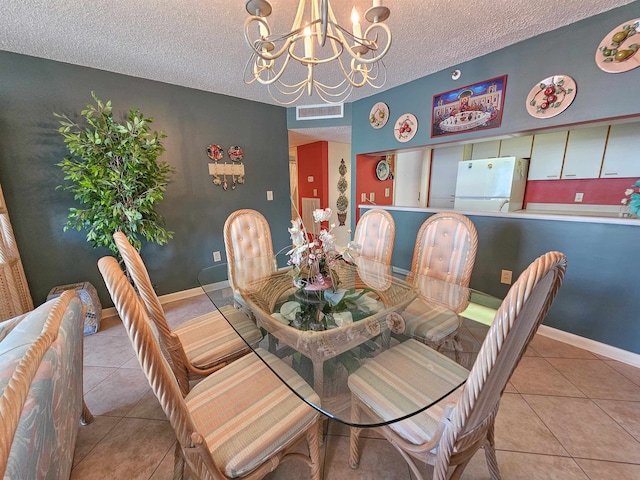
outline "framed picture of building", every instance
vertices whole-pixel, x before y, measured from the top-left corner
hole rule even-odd
[[[490,128],[495,128],[501,125],[507,75],[505,75],[439,94],[433,96],[432,109],[432,123],[431,138],[436,137]]]

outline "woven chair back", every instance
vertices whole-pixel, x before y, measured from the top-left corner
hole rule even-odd
[[[102,257],[97,264],[113,301],[116,309],[124,325],[137,357],[151,387],[174,430],[178,441],[183,448],[188,448],[193,445],[191,435],[195,430],[191,417],[184,402],[181,390],[169,364],[162,354],[157,338],[154,334],[151,322],[145,308],[141,303],[133,287],[125,276],[116,259],[112,257]]]
[[[499,405],[499,401],[508,381],[539,326],[545,317],[562,283],[566,267],[566,257],[560,252],[549,252],[536,259],[520,276],[510,289],[497,312],[494,321],[487,334],[456,406],[452,430],[458,433],[458,442],[468,433],[472,438],[474,433],[481,430],[482,424],[492,421]]]
[[[417,234],[411,269],[412,273],[436,278],[464,286],[468,286],[475,261],[478,244],[478,237],[476,228],[469,218],[461,214],[453,212],[441,212],[430,217],[422,224]]]

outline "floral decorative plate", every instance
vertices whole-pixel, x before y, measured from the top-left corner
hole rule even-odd
[[[396,139],[400,142],[404,143],[410,141],[414,137],[417,132],[418,127],[418,123],[416,118],[413,114],[405,113],[399,117],[395,124],[394,129],[394,134]]]
[[[554,75],[543,80],[533,87],[527,96],[526,107],[528,113],[534,117],[539,118],[550,118],[559,114],[568,108],[574,100],[577,88],[574,80],[570,77],[566,75]]]
[[[628,71],[640,66],[640,53],[638,53],[640,42],[640,23],[640,19],[632,19],[620,25],[611,31],[608,35],[604,37],[595,53],[595,60],[598,67],[602,70],[609,73],[620,73]]]
[[[216,144],[212,144],[207,147],[207,154],[210,159],[217,162],[218,161],[222,159],[224,155],[224,151],[222,147],[220,145]]]
[[[230,146],[228,152],[230,159],[235,162],[238,162],[243,160],[243,152],[240,146]]]
[[[377,102],[372,108],[369,115],[369,119],[371,126],[375,129],[380,129],[387,123],[389,114],[389,108],[387,104],[383,102]]]

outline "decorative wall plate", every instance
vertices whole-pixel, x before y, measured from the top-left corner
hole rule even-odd
[[[405,113],[399,117],[395,124],[394,129],[394,134],[396,139],[400,142],[404,143],[410,141],[414,137],[417,132],[418,128],[418,123],[416,118],[413,114]]]
[[[386,180],[389,176],[390,170],[389,166],[386,160],[381,160],[377,163],[376,168],[376,175],[379,180],[382,181]]]
[[[243,160],[243,152],[240,146],[230,146],[228,153],[231,160],[235,162],[238,162]]]
[[[212,144],[207,147],[207,154],[210,159],[214,161],[218,161],[222,159],[224,155],[224,151],[222,147],[220,145],[216,144]]]
[[[554,75],[543,80],[533,87],[527,96],[526,105],[527,112],[534,117],[539,118],[550,118],[559,114],[568,108],[575,98],[577,87],[575,81],[570,77],[566,75]]]
[[[620,73],[628,71],[640,66],[640,53],[638,53],[640,42],[640,19],[632,19],[620,25],[611,31],[608,35],[604,37],[595,53],[595,61],[599,68],[608,73]]]
[[[369,115],[369,119],[371,126],[375,129],[380,129],[387,123],[389,115],[389,109],[388,105],[383,102],[377,102],[372,108]]]

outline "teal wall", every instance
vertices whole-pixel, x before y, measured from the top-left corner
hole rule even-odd
[[[52,112],[64,113],[75,119],[91,98],[92,89],[103,100],[112,99],[115,115],[125,114],[131,106],[139,108],[145,115],[154,117],[153,129],[166,131],[166,151],[162,158],[178,169],[159,208],[165,217],[167,227],[175,232],[174,238],[165,246],[143,245],[142,254],[159,295],[197,287],[197,272],[213,263],[212,252],[219,249],[224,257],[222,230],[224,221],[231,212],[240,208],[256,208],[265,215],[271,226],[275,247],[282,246],[288,241],[289,201],[288,146],[285,108],[72,65],[0,51],[0,180],[33,299],[36,304],[43,302],[52,286],[89,280],[98,290],[104,307],[112,304],[96,266],[98,258],[109,253],[106,249],[96,250],[86,243],[84,232],[62,231],[69,207],[77,206],[70,194],[56,189],[64,178],[56,165],[67,153]],[[245,157],[246,183],[233,190],[214,186],[208,173],[206,147],[213,142],[226,147],[236,144],[244,148]],[[266,190],[274,191],[274,201],[266,202]]]
[[[519,43],[492,53],[355,102],[352,106],[352,171],[354,175],[356,154],[441,145],[453,142],[469,142],[476,139],[551,128],[555,126],[566,126],[597,120],[640,115],[638,88],[640,84],[640,68],[618,74],[609,74],[599,69],[594,60],[596,51],[602,39],[613,29],[626,21],[640,17],[640,0],[630,4]],[[507,74],[505,101],[501,127],[459,134],[430,138],[431,106],[433,95]],[[559,115],[546,119],[535,118],[526,113],[525,102],[529,91],[540,81],[554,74],[570,75],[577,83],[577,94],[571,106]],[[394,121],[406,112],[416,115],[419,127],[415,137],[407,143],[399,143],[393,136]],[[388,104],[390,111],[389,122],[377,131],[370,126],[368,118],[371,107],[380,100]],[[451,72],[459,68],[463,74],[458,81],[451,80]],[[356,198],[351,198],[352,218],[355,218]],[[357,181],[352,176],[352,186]],[[393,72],[387,72],[388,76],[393,76]],[[427,55],[437,54],[429,51]]]
[[[599,69],[594,61],[596,50],[602,38],[618,25],[640,17],[640,0],[628,5],[548,33],[353,103],[352,110],[352,172],[355,171],[355,155],[362,153],[440,145],[450,142],[470,142],[475,139],[540,130],[600,120],[640,115],[640,68],[619,74],[608,74]],[[479,231],[479,248],[471,286],[503,298],[509,288],[499,283],[500,269],[510,269],[517,275],[540,254],[550,250],[561,250],[569,258],[566,280],[544,324],[590,339],[640,354],[640,298],[634,277],[640,269],[639,243],[640,225],[615,225],[470,216]],[[502,125],[498,128],[430,139],[431,104],[433,95],[506,74],[507,82]],[[530,116],[524,107],[527,94],[537,82],[554,74],[567,74],[577,82],[577,95],[571,106],[560,115],[542,120]],[[397,231],[393,257],[393,263],[409,269],[417,229],[430,213],[393,212]],[[393,136],[393,121],[406,111],[418,117],[419,131],[410,142],[401,145]],[[390,122],[379,131],[369,127],[368,116],[371,106],[380,101],[386,102],[390,109]],[[458,67],[462,72],[461,80],[453,82],[449,73]],[[358,201],[352,197],[353,219]]]
[[[640,271],[640,258],[637,254],[640,225],[605,224],[554,220],[535,220],[469,215],[478,231],[479,248],[470,286],[503,299],[510,287],[499,282],[501,269],[512,270],[514,280],[537,257],[548,251],[561,251],[567,256],[568,266],[563,285],[544,323],[549,326],[625,350],[640,354],[640,298],[635,273]],[[391,211],[396,225],[396,236],[392,260],[394,264],[409,271],[418,227],[433,213],[410,211]]]

